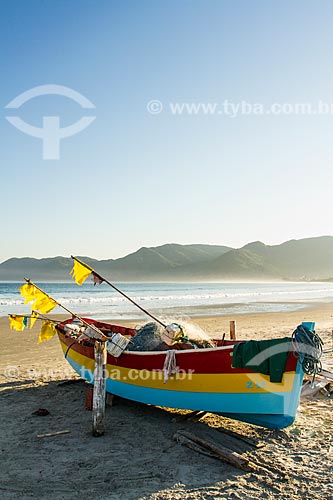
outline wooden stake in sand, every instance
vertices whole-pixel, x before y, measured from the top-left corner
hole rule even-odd
[[[92,432],[93,436],[98,437],[104,434],[105,427],[104,423],[105,415],[106,384],[106,365],[107,355],[106,346],[104,342],[95,341],[95,365],[94,378],[93,401],[93,423]]]
[[[100,436],[104,434],[105,401],[106,383],[106,364],[107,354],[105,342],[109,339],[106,335],[92,323],[89,323],[80,316],[76,314],[59,302],[55,300],[31,281],[25,277],[26,282],[34,286],[38,290],[74,317],[80,320],[84,325],[90,329],[91,333],[84,332],[86,335],[95,341],[95,365],[94,380],[93,403],[93,436]]]
[[[236,321],[232,320],[230,322],[230,339],[232,340],[236,340]]]

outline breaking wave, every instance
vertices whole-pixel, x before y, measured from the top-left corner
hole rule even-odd
[[[333,300],[333,283],[291,283],[202,283],[129,283],[118,285],[137,302],[152,311],[191,310],[191,315],[195,315],[201,308],[206,307],[205,314],[222,314],[246,312],[276,311],[299,307],[297,303],[304,303],[314,301]],[[102,318],[141,318],[142,314],[130,303],[123,297],[119,295],[105,284],[95,287],[88,283],[79,288],[73,283],[45,283],[40,286],[58,301],[62,303],[75,312]],[[18,291],[19,283],[0,283],[0,315],[25,313],[29,311],[29,306],[24,305]],[[54,312],[60,313],[61,309],[57,308]]]

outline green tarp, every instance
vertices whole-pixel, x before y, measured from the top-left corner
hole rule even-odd
[[[270,376],[270,381],[276,383],[280,383],[286,367],[287,358],[292,348],[291,340],[288,336],[284,338],[258,341],[251,340],[234,345],[232,367],[235,368],[246,368]]]

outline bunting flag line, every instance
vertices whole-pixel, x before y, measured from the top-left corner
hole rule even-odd
[[[50,325],[54,325],[58,321],[51,319],[45,319],[35,311],[32,311],[31,315],[19,315],[9,314],[10,329],[13,329],[17,331],[22,331],[27,328],[30,320],[30,324],[29,328],[31,329],[34,325],[37,319],[43,320],[43,327],[42,325],[43,335],[41,336],[42,340],[38,341],[40,342],[46,340],[52,336],[56,333],[56,329],[53,333],[52,327],[50,331]],[[52,335],[50,333],[52,329]]]
[[[37,343],[40,343],[44,341],[48,340],[54,336],[57,333],[53,323],[50,321],[43,321]]]
[[[26,284],[21,286],[19,290],[21,294],[25,299],[25,303],[33,302],[30,305],[33,314],[37,309],[37,314],[42,313],[39,315],[50,313],[57,305],[63,309],[73,317],[77,318],[86,326],[88,326],[94,330],[98,335],[99,339],[107,340],[109,338],[104,334],[94,325],[87,322],[81,317],[72,312],[71,310],[55,300],[31,281],[25,277]],[[45,324],[45,327],[40,338],[39,343],[45,339],[50,338],[57,332],[54,328],[48,327]],[[46,318],[40,317],[49,323],[55,320],[50,320]],[[33,316],[33,324],[35,318]],[[49,335],[51,331],[52,335]]]
[[[37,312],[33,311],[31,314],[30,319],[30,330],[34,325],[39,316]]]
[[[73,259],[73,267],[70,273],[72,277],[78,285],[82,285],[94,270],[89,266],[85,264],[84,265],[76,259]]]
[[[38,289],[31,283],[29,283],[22,285],[19,290],[23,298],[25,298],[25,304],[32,302],[31,309],[37,309],[41,314],[46,314],[50,312],[59,304],[51,298],[45,293]]]
[[[10,315],[9,318],[10,325],[10,329],[13,329],[17,331],[23,331],[27,326],[28,322],[28,318],[24,316],[22,316]]]

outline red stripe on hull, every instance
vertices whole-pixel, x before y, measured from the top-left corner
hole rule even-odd
[[[190,352],[178,351],[176,355],[179,368],[186,371],[194,370],[196,374],[241,373],[253,373],[253,370],[243,369],[236,369],[231,367],[232,359],[230,355],[231,350],[203,350]],[[166,351],[162,351],[154,354],[137,354],[126,352],[117,359],[108,354],[107,362],[108,364],[131,369],[146,370],[162,370],[165,361]],[[70,348],[80,354],[92,359],[94,358],[94,348],[90,346],[74,343]],[[297,360],[291,352],[287,360],[286,371],[296,371]],[[73,338],[62,333],[58,332],[60,340],[69,347],[73,342]]]

